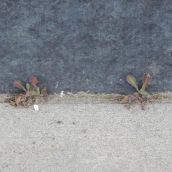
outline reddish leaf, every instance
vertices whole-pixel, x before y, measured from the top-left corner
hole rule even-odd
[[[39,82],[36,76],[32,76],[29,81],[30,82],[32,86],[36,87],[36,86]]]
[[[150,85],[152,78],[150,74],[144,74],[143,80],[143,84],[141,90],[141,91],[145,91],[146,88]]]
[[[21,89],[26,92],[26,89],[21,81],[16,80],[15,82],[14,80],[14,86],[19,89]]]
[[[144,75],[143,83],[147,83],[145,84],[149,85],[152,79],[152,76],[149,74],[144,74]]]

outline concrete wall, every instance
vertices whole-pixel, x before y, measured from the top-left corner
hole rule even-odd
[[[28,0],[1,0],[0,7],[0,92],[4,92],[13,91],[13,79],[19,79],[26,80],[30,75],[34,74],[38,76],[44,84],[53,92],[57,92],[64,90],[76,92],[81,91],[102,92],[117,92],[124,93],[131,89],[125,83],[125,77],[129,72],[140,78],[144,72],[149,72],[153,74],[154,78],[152,89],[153,91],[164,90],[172,90],[172,0]]]

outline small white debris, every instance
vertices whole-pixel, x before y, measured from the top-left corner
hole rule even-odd
[[[35,104],[33,106],[35,111],[39,111],[39,106]]]
[[[68,95],[71,95],[72,97],[73,93],[69,92],[65,93]]]
[[[61,90],[60,96],[61,98],[65,95],[63,90],[62,92]]]

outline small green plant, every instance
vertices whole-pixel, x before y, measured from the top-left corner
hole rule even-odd
[[[139,90],[139,86],[137,81],[135,77],[131,75],[128,75],[127,77],[127,81],[131,86],[135,88],[138,93],[143,96],[148,96],[150,95],[146,90],[150,84],[152,79],[151,75],[149,74],[144,74],[144,75],[141,88]]]
[[[47,96],[47,90],[46,88],[42,88],[38,87],[38,84],[39,82],[36,76],[32,76],[29,81],[28,83],[22,83],[22,82],[18,80],[14,81],[14,86],[20,90],[21,92],[25,93],[26,98],[27,97],[34,96]]]
[[[150,95],[146,90],[150,84],[152,80],[152,78],[150,74],[144,74],[142,82],[142,84],[140,87],[136,79],[133,75],[128,75],[126,79],[129,84],[134,88],[135,88],[136,92],[135,92],[132,94],[125,96],[124,97],[121,101],[121,103],[128,104],[126,103],[130,104],[134,102],[139,102],[142,106],[143,109],[146,102],[147,102],[148,98]]]
[[[47,89],[46,87],[42,88],[41,89],[38,85],[39,82],[36,76],[32,76],[29,81],[30,82],[24,83],[18,80],[14,81],[14,86],[19,89],[19,93],[6,100],[7,103],[8,101],[11,105],[16,106],[23,105],[21,106],[26,106],[31,105],[36,101],[36,97],[44,97],[48,96]]]

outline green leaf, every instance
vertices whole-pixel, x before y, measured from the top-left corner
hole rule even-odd
[[[146,97],[151,95],[146,91],[142,90],[141,90],[140,89],[139,93],[144,96]]]
[[[39,86],[38,88],[37,86],[36,91],[37,95],[40,95],[41,94]]]
[[[28,92],[31,88],[31,85],[28,83],[26,83],[26,88]]]
[[[139,91],[138,86],[138,85],[137,81],[135,77],[131,75],[128,75],[127,78],[127,82],[138,91]]]

